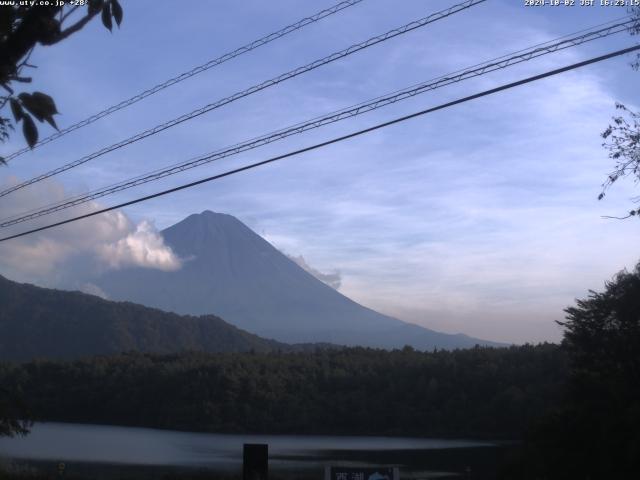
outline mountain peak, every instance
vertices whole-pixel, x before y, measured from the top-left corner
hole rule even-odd
[[[252,244],[265,242],[238,219],[232,215],[205,210],[199,214],[192,214],[183,220],[161,232],[166,243],[179,255],[188,257],[194,255],[202,259],[210,257],[220,252],[226,252],[231,253],[232,250],[240,250],[231,247],[235,244],[240,244],[249,249],[247,242]]]
[[[227,217],[229,217],[236,218],[231,215],[228,214],[215,212],[211,210],[205,210],[198,214],[193,214],[196,216],[200,216],[206,218]]]
[[[210,210],[205,210],[200,213],[195,213],[190,215],[174,226],[182,224],[186,222],[190,223],[195,222],[204,222],[227,221],[232,220],[241,223],[237,218],[233,216],[228,214],[215,212]]]
[[[177,271],[163,272],[148,269],[124,270],[109,273],[94,282],[113,299],[128,300],[181,314],[201,315],[214,313],[238,326],[267,337],[292,342],[331,342],[343,344],[392,347],[401,347],[407,344],[420,348],[440,348],[470,346],[484,341],[435,332],[386,316],[360,305],[321,282],[288,258],[239,220],[231,215],[206,210],[198,214],[194,214],[161,232],[165,242],[185,262]]]

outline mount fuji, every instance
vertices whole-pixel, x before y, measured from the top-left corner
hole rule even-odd
[[[443,348],[448,349],[498,344],[460,334],[448,334],[435,331],[381,314],[353,301],[314,277],[233,216],[209,211],[190,216],[161,232],[165,242],[183,261],[182,267],[174,271],[164,271],[133,267],[111,272],[93,281],[107,294],[109,299],[129,301],[179,314],[200,315],[214,314],[239,327],[261,336],[284,342],[329,342],[337,344],[384,348],[400,348],[406,345],[419,349]]]

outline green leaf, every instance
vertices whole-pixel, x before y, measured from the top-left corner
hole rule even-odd
[[[51,116],[49,116],[44,118],[45,121],[54,128],[59,131],[59,128],[58,128],[54,118]]]
[[[111,8],[113,17],[115,20],[119,28],[123,18],[123,10],[121,6],[118,1],[119,0],[112,0],[111,4]]]
[[[19,101],[16,99],[12,97],[11,99],[10,97],[10,105],[12,113],[16,122],[19,122],[23,117],[24,113]]]
[[[37,91],[32,94],[32,97],[39,106],[44,115],[49,115],[58,114],[57,108],[53,99],[53,98],[48,95],[38,91]]]
[[[23,93],[19,94],[19,98],[25,108],[36,118],[41,122],[45,121],[53,127],[57,129],[57,126],[52,116],[58,113],[54,100],[48,95],[41,92],[34,92],[33,94]]]
[[[89,0],[88,7],[88,12],[90,15],[96,13],[102,9],[103,5],[103,0]]]
[[[111,2],[105,2],[102,8],[101,19],[102,17],[102,22],[106,28],[110,31],[112,31],[111,7]]]
[[[34,99],[31,94],[22,92],[18,97],[25,108],[41,122],[44,121],[44,116],[38,104]]]
[[[38,140],[38,131],[36,126],[33,120],[29,114],[25,114],[23,118],[23,133],[26,140],[30,148],[34,147]]]

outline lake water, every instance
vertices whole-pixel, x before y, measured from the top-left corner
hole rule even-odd
[[[399,466],[403,478],[426,478],[439,476],[443,469],[452,473],[464,471],[464,465],[478,456],[471,453],[496,449],[494,444],[474,441],[392,437],[319,436],[301,435],[243,435],[194,433],[129,427],[51,423],[35,423],[29,436],[9,439],[0,437],[0,457],[55,464],[62,461],[71,467],[74,463],[164,467],[182,467],[212,470],[235,474],[241,472],[242,448],[243,443],[264,443],[269,444],[270,472],[303,472],[321,479],[324,465],[388,465]],[[450,461],[443,461],[442,456],[448,457]]]

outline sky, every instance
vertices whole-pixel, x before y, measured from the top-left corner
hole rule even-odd
[[[560,341],[562,331],[554,321],[563,319],[563,309],[638,262],[640,223],[601,218],[626,213],[639,191],[632,181],[619,181],[601,202],[596,198],[612,165],[600,138],[619,102],[638,109],[638,77],[628,55],[476,100],[273,164],[67,226],[0,244],[0,275],[49,287],[86,288],[88,278],[105,270],[134,265],[164,269],[180,268],[180,262],[157,233],[187,216],[207,209],[234,215],[283,252],[359,303],[397,318],[437,330],[514,343]],[[489,0],[483,4],[277,85],[1,199],[0,214],[2,218],[197,156],[442,75],[627,15],[624,7],[527,7],[522,0]],[[124,3],[124,24],[110,33],[96,20],[61,44],[36,49],[31,59],[33,83],[28,89],[45,91],[56,99],[59,125],[65,127],[160,82],[334,4],[329,1],[228,1],[178,2],[138,0]],[[0,169],[0,185],[5,187],[25,180],[180,115],[366,39],[455,4],[455,0],[365,0],[355,6],[197,76],[10,162]],[[638,40],[623,33],[411,98],[407,101],[174,176],[48,218],[56,220],[148,194],[312,144],[525,77],[632,45]],[[0,148],[4,156],[25,145],[17,133]],[[2,230],[7,234],[43,224],[44,220]],[[43,124],[41,135],[53,132]]]

